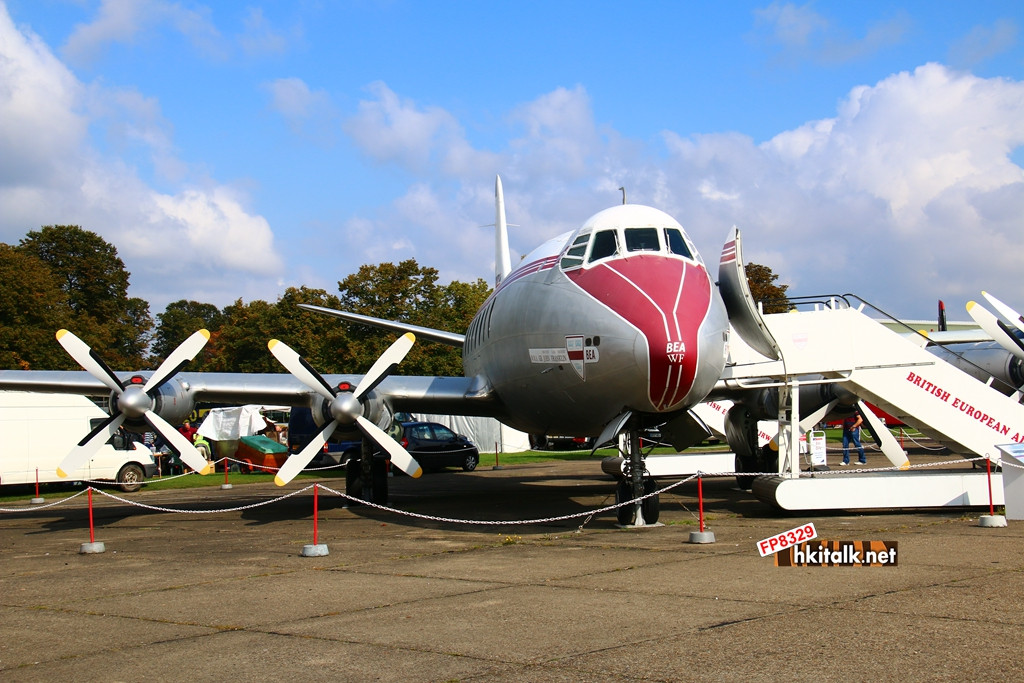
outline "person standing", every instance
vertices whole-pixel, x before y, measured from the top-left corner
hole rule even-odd
[[[849,446],[852,441],[859,454],[858,464],[866,464],[866,454],[860,440],[860,428],[863,422],[863,417],[858,413],[848,416],[843,421],[843,433],[842,437],[843,447],[843,457],[841,465],[845,466],[850,464],[849,453]]]
[[[191,425],[189,421],[185,421],[177,430],[187,439],[189,443],[193,443],[196,434],[198,430]]]

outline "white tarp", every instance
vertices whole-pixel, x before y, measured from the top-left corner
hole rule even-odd
[[[498,452],[513,453],[529,450],[529,444],[528,435],[504,425],[494,418],[445,415],[426,415],[416,414],[419,420],[439,423],[470,439],[480,452],[493,452],[497,444]]]
[[[256,405],[247,405],[242,407],[218,408],[210,410],[199,429],[198,434],[209,439],[219,441],[237,440],[241,437],[254,435],[265,429],[268,423],[259,412],[266,406]]]

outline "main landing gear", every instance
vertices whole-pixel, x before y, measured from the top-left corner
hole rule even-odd
[[[367,439],[363,439],[360,457],[349,459],[346,468],[346,494],[354,498],[380,505],[386,505],[388,501],[388,462],[384,455],[377,451],[374,443]],[[355,501],[349,500],[348,505],[359,505]]]
[[[640,433],[636,430],[628,430],[625,435],[626,452],[623,467],[623,478],[619,480],[616,489],[616,503],[639,499],[655,490],[655,481],[649,477],[644,477],[645,470],[643,453],[640,444]],[[656,524],[660,515],[660,500],[657,494],[630,505],[624,505],[616,509],[618,524],[624,527],[641,527]]]

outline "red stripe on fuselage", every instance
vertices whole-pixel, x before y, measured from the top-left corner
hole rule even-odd
[[[590,268],[571,271],[566,274],[573,282],[610,308],[642,332],[647,339],[649,352],[649,397],[654,410],[663,411],[675,409],[692,387],[698,364],[698,333],[709,309],[711,298],[710,281],[703,267],[677,258],[649,255],[636,255],[628,258],[609,262]]]
[[[522,265],[507,276],[499,285],[495,291],[496,292],[515,281],[521,278],[534,273],[551,269],[558,261],[561,255],[553,255],[555,256],[546,257],[530,263]]]

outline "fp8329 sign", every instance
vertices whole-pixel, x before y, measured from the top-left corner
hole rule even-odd
[[[757,545],[761,556],[762,557],[772,554],[798,544],[814,539],[817,535],[816,530],[813,523],[810,522],[790,530],[782,532],[774,536],[759,541]]]

